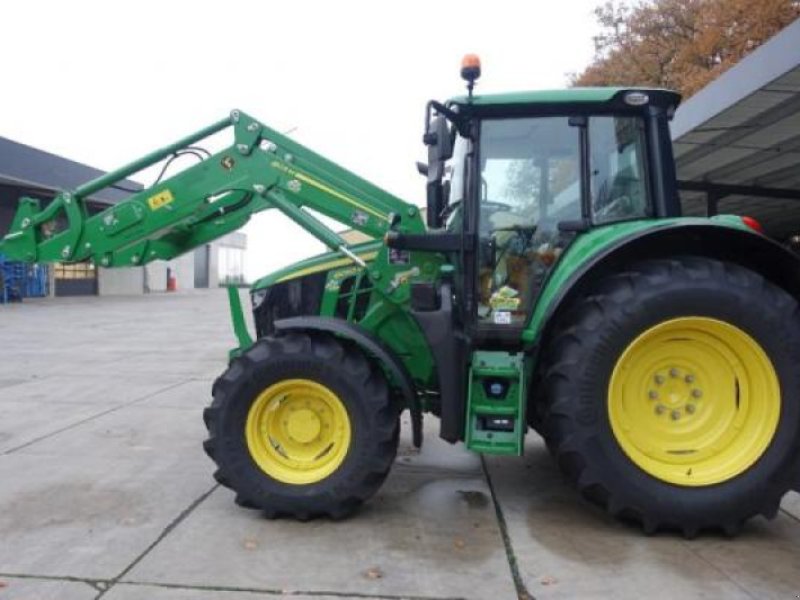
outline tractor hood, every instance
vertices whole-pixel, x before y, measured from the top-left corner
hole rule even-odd
[[[327,252],[298,262],[260,278],[251,287],[251,291],[256,291],[271,286],[276,283],[353,264],[353,261],[338,252]],[[350,246],[350,250],[366,262],[373,261],[383,242],[376,240]]]

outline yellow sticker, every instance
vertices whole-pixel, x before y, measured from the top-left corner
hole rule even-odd
[[[147,199],[147,203],[151,210],[154,211],[174,201],[174,197],[171,191],[166,189]]]

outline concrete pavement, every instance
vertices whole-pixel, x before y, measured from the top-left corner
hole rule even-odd
[[[255,512],[235,506],[231,492],[214,484],[213,466],[200,447],[205,435],[201,414],[232,339],[222,290],[139,297],[43,300],[0,308],[0,600],[271,599],[511,599],[525,594],[537,598],[663,598],[795,598],[800,592],[800,496],[788,496],[776,521],[754,520],[735,541],[707,534],[691,543],[668,533],[649,538],[607,517],[564,484],[540,442],[530,434],[525,458],[482,458],[437,440],[435,419],[426,420],[426,443],[421,453],[411,448],[406,425],[396,466],[378,495],[356,517],[340,523],[321,520],[304,523],[264,520]]]

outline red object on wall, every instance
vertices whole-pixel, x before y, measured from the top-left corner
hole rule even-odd
[[[167,270],[167,288],[166,288],[168,292],[173,292],[177,290],[177,278],[169,267]]]

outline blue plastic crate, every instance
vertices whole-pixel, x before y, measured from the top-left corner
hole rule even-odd
[[[28,270],[26,278],[26,288],[25,293],[26,297],[44,297],[48,295],[49,291],[49,270],[48,266],[39,264],[28,265]]]
[[[46,265],[32,264],[6,260],[4,256],[0,254],[0,302],[5,303],[21,300],[25,297],[42,297],[47,295],[49,291],[49,270]]]

